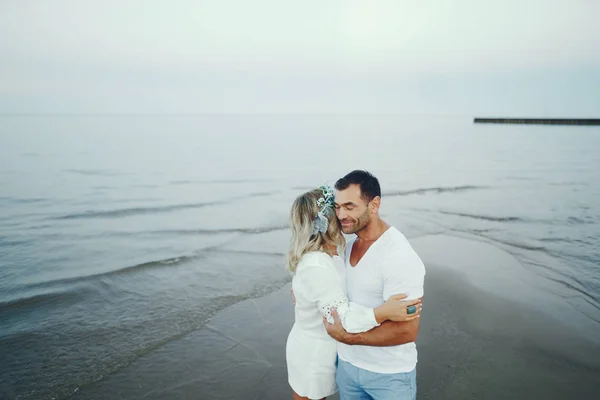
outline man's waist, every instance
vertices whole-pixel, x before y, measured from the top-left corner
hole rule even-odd
[[[418,354],[415,343],[409,343],[401,345],[380,347],[372,346],[346,345],[338,342],[338,356],[343,360],[350,363],[359,368],[378,373],[395,373],[410,372],[416,367]]]

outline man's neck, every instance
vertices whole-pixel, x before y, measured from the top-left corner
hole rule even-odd
[[[372,219],[370,223],[357,233],[358,239],[365,242],[372,242],[377,240],[390,226],[384,221],[381,218],[377,217]]]

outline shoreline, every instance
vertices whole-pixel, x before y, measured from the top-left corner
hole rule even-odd
[[[600,346],[584,338],[566,324],[537,311],[520,298],[510,299],[477,286],[468,274],[468,265],[461,265],[462,271],[448,259],[444,265],[433,261],[431,251],[419,250],[423,246],[432,247],[433,239],[458,248],[446,238],[429,238],[411,240],[426,263],[424,311],[417,346],[419,351],[418,378],[418,399],[529,399],[533,398],[560,399],[573,398],[594,399],[600,389]],[[291,398],[285,363],[285,343],[293,322],[293,310],[288,285],[261,298],[244,300],[217,313],[203,328],[143,356],[121,370],[99,381],[81,388],[73,397],[92,399],[154,399],[177,398],[228,399],[248,398],[277,399]],[[329,398],[334,400],[340,398],[336,395]]]

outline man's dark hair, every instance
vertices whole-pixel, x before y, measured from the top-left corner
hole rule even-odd
[[[340,190],[345,190],[352,184],[356,184],[360,186],[361,196],[364,200],[370,201],[377,196],[381,197],[381,191],[379,182],[377,178],[367,171],[363,170],[354,170],[338,180],[335,184],[335,189]]]

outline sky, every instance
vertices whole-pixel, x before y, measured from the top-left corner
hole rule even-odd
[[[229,113],[352,113],[476,115],[485,116],[600,117],[600,1],[596,0],[394,0],[305,0],[301,1],[269,0],[142,0],[1,0],[0,5],[0,114],[23,113],[27,114],[132,113],[150,114]]]

